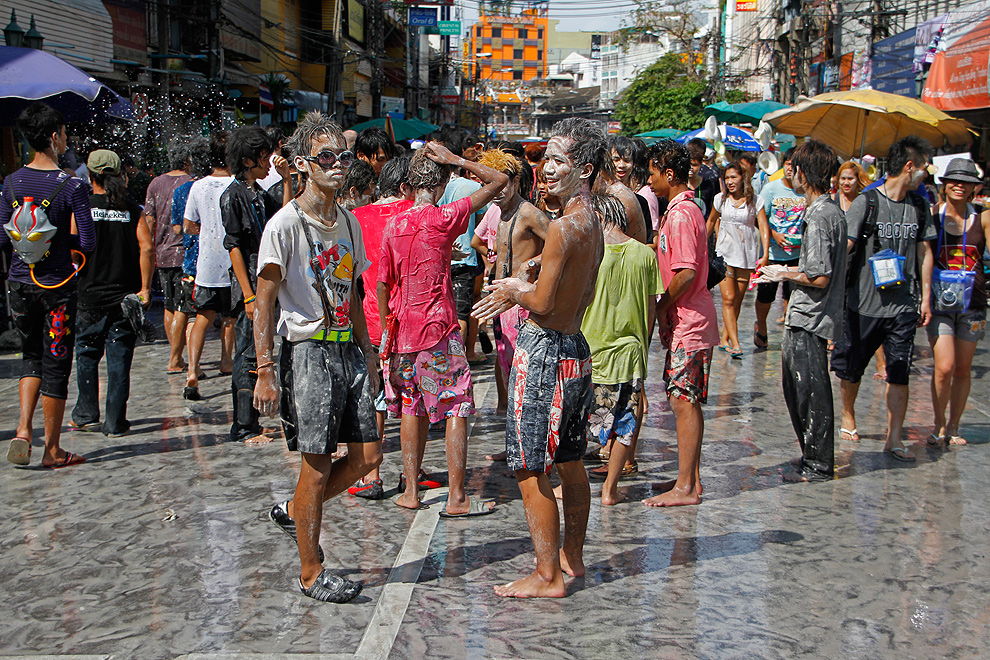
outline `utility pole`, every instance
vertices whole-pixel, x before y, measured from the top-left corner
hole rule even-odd
[[[380,1],[372,0],[365,9],[368,13],[370,34],[368,40],[372,69],[371,87],[372,107],[372,118],[376,119],[381,117],[381,102],[383,75],[384,41],[385,29],[384,10]]]

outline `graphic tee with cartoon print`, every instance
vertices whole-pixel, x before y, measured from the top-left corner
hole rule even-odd
[[[290,341],[300,341],[312,337],[324,328],[324,308],[318,287],[324,288],[330,307],[330,330],[346,330],[351,328],[351,299],[354,282],[371,265],[366,255],[360,224],[354,215],[338,206],[334,225],[330,228],[311,216],[297,211],[295,205],[289,204],[274,215],[265,227],[259,250],[258,274],[269,264],[277,264],[281,272],[281,284],[278,296],[280,311],[276,332]],[[307,223],[316,250],[311,251],[302,222]],[[323,273],[322,278],[318,278],[311,264],[311,258],[317,259]]]

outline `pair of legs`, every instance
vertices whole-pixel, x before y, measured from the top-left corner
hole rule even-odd
[[[723,322],[722,345],[731,349],[733,353],[741,352],[741,346],[738,337],[738,331],[737,322],[753,270],[729,267],[725,279],[719,284],[722,298],[722,310]]]
[[[406,490],[395,500],[398,505],[405,508],[416,509],[420,507],[418,477],[424,456],[430,422],[429,417],[402,414],[400,426],[400,439]],[[447,513],[454,515],[468,512],[470,503],[464,489],[466,466],[467,438],[467,418],[453,416],[447,418],[445,436],[449,494],[446,506]]]
[[[885,440],[884,450],[889,451],[895,448],[905,448],[901,439],[901,434],[909,396],[909,386],[887,383],[885,397],[887,408],[887,432]],[[842,429],[856,429],[855,412],[855,404],[860,386],[860,381],[853,382],[839,378],[842,400]]]
[[[20,378],[19,386],[20,414],[16,433],[16,437],[25,439],[30,442],[33,432],[33,417],[40,395],[44,419],[45,445],[42,465],[47,466],[60,462],[65,459],[67,452],[60,447],[60,435],[66,404],[66,398],[57,398],[40,394],[41,378],[29,376]]]
[[[180,311],[170,311],[166,309],[164,313],[164,329],[170,345],[170,351],[167,371],[180,371],[187,365],[183,359],[183,353],[187,344],[186,332],[187,332],[188,315]]]
[[[801,328],[786,327],[784,333],[781,362],[783,396],[803,455],[795,475],[785,475],[785,479],[791,481],[819,481],[831,479],[834,475],[834,413],[831,384],[828,367],[827,340]]]
[[[968,341],[949,334],[941,334],[929,338],[934,357],[934,368],[931,380],[931,389],[934,417],[934,430],[932,435],[941,439],[942,443],[967,444],[959,434],[959,423],[967,402],[971,386],[972,364],[978,341]],[[949,412],[948,419],[946,415],[947,407]]]
[[[22,369],[19,384],[19,420],[14,441],[26,442],[24,464],[29,460],[33,429],[33,418],[40,396],[44,415],[45,447],[42,464],[47,467],[67,460],[68,453],[60,447],[60,436],[65,409],[75,341],[76,307],[75,283],[71,282],[56,289],[43,289],[32,284],[8,281],[10,308],[13,324],[21,339],[22,353]],[[7,459],[14,460],[9,453]]]
[[[72,413],[72,422],[80,426],[98,422],[100,418],[99,395],[99,363],[106,354],[107,384],[105,415],[102,430],[105,435],[117,435],[125,433],[131,427],[126,416],[129,395],[130,371],[137,337],[130,321],[123,315],[120,305],[104,309],[79,309],[77,323],[76,361],[78,390],[77,401]]]
[[[363,474],[381,464],[382,456],[379,443],[364,443],[348,443],[348,452],[346,456],[335,461],[327,454],[302,453],[302,463],[295,493],[288,506],[288,514],[295,520],[301,565],[300,580],[305,588],[310,587],[322,571],[318,548],[324,502],[338,495]]]
[[[555,464],[561,482],[564,519],[564,545],[560,547],[560,517],[555,498],[546,473],[522,469],[515,471],[536,556],[536,569],[529,575],[506,585],[494,587],[496,594],[506,597],[563,597],[567,594],[562,573],[577,577],[584,576],[583,548],[590,509],[590,487],[583,463],[579,460]]]
[[[197,314],[189,332],[189,361],[187,371],[187,387],[198,387],[199,378],[202,373],[201,366],[201,359],[205,344],[206,335],[215,318],[216,312],[211,310],[200,310]],[[222,319],[220,336],[221,342],[221,373],[225,373],[224,366],[231,368],[234,343],[234,318],[225,317]]]
[[[709,375],[712,353],[711,348],[687,352],[683,345],[668,351],[664,369],[664,376],[668,401],[675,418],[678,452],[678,475],[676,480],[661,482],[653,485],[661,494],[643,500],[643,504],[649,506],[675,506],[700,504],[703,491],[700,478],[700,462],[702,442],[704,434],[704,420],[701,406],[707,401]]]

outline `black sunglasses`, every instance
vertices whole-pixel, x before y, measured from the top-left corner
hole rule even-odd
[[[339,155],[330,150],[323,150],[316,156],[301,156],[304,160],[318,164],[322,169],[327,170],[331,169],[339,161],[343,168],[347,168],[351,166],[355,159],[355,155],[350,151],[342,151]]]

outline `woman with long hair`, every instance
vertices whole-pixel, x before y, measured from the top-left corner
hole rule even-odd
[[[733,359],[741,359],[742,353],[738,337],[737,321],[751,276],[756,269],[769,264],[769,228],[762,198],[754,193],[749,177],[741,163],[737,161],[730,164],[724,172],[724,182],[727,192],[716,194],[711,212],[708,219],[708,232],[716,235],[716,253],[724,259],[727,267],[725,279],[720,283],[723,314],[723,326],[721,346]]]
[[[972,364],[977,344],[985,335],[987,296],[984,258],[990,227],[990,210],[971,204],[981,180],[974,162],[963,157],[951,160],[942,178],[946,200],[937,213],[938,237],[935,242],[935,268],[943,270],[964,270],[974,272],[970,306],[964,311],[939,311],[939,306],[949,296],[940,296],[940,300],[935,300],[936,290],[932,294],[932,318],[926,328],[934,359],[931,389],[934,413],[934,429],[927,442],[935,446],[968,444],[959,432],[960,419],[966,405],[970,389]]]
[[[860,164],[854,161],[847,161],[841,165],[837,177],[838,183],[836,192],[832,196],[833,201],[837,204],[843,212],[847,212],[856,197],[872,182]]]

